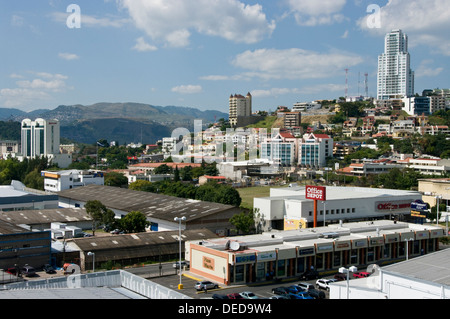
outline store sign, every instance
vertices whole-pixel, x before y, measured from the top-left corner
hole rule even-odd
[[[307,199],[319,200],[324,201],[326,200],[326,187],[316,186],[306,186],[305,195]]]
[[[204,256],[202,262],[203,268],[214,271],[215,269],[215,260],[212,258]]]
[[[417,200],[413,202],[412,202],[410,206],[411,207],[411,211],[426,211],[428,210],[427,206],[426,202],[425,204],[422,200]]]
[[[258,262],[262,262],[276,260],[276,252],[270,252],[266,253],[262,253],[257,255],[257,260]]]
[[[256,260],[256,256],[254,255],[249,255],[245,256],[236,256],[236,263],[242,263],[255,262]]]
[[[385,212],[390,211],[403,210],[408,209],[411,207],[411,203],[409,202],[376,202],[375,205],[376,210],[379,211]]]

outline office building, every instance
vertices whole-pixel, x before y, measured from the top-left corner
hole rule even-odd
[[[298,164],[304,167],[324,167],[326,164],[326,159],[333,156],[333,139],[329,136],[325,134],[320,134],[308,133],[303,136],[302,140],[299,145],[299,157]]]
[[[58,192],[63,190],[70,189],[77,187],[86,186],[92,184],[100,185],[104,185],[104,177],[102,172],[98,172],[77,170],[64,170],[62,171],[42,171],[40,175],[44,177],[44,187],[45,191],[54,192]]]
[[[414,73],[410,67],[410,55],[408,52],[408,36],[400,30],[394,30],[385,36],[385,52],[379,56],[378,61],[377,97],[378,100],[395,99],[401,97],[411,97],[414,93]]]
[[[47,120],[39,118],[34,121],[28,119],[24,119],[21,124],[21,154],[23,158],[48,157],[51,162],[58,165],[61,168],[66,168],[72,163],[72,154],[60,154],[60,124],[58,120]]]
[[[238,94],[230,95],[229,102],[229,122],[232,127],[236,127],[238,124],[238,117],[252,117],[252,97],[250,93],[245,96]]]

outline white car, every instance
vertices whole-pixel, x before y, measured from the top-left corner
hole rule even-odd
[[[328,292],[330,289],[330,288],[329,284],[338,281],[335,279],[320,279],[316,281],[316,287],[320,289],[326,289]]]
[[[239,294],[245,299],[259,299],[253,292],[245,291],[240,293]]]

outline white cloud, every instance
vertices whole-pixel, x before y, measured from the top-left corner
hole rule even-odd
[[[108,16],[99,18],[94,16],[85,14],[81,10],[81,28],[86,27],[111,27],[118,28],[122,27],[131,22],[130,19],[123,18],[114,16]],[[50,15],[53,20],[57,22],[66,24],[67,20],[71,13],[58,12],[54,12],[50,14]]]
[[[289,0],[288,2],[290,9],[299,25],[312,26],[330,24],[337,22],[341,22],[345,20],[345,16],[341,12],[346,3],[346,0],[323,0],[319,1],[315,0]]]
[[[433,77],[438,75],[445,69],[441,67],[435,68],[434,69],[431,65],[435,62],[434,61],[430,59],[425,59],[427,60],[423,60],[415,72],[415,76],[418,77]]]
[[[194,1],[178,0],[167,0],[163,1],[153,0],[118,0],[120,7],[127,9],[137,28],[143,30],[151,39],[161,41],[173,47],[186,47],[193,32],[205,35],[221,37],[237,43],[255,43],[270,35],[275,27],[275,22],[268,21],[259,4],[251,5],[245,4],[237,0],[198,0]]]
[[[16,88],[6,88],[0,89],[0,100],[2,103],[3,107],[13,107],[28,110],[32,109],[37,102],[49,100],[52,98],[52,94],[66,91],[69,88],[66,83],[67,76],[60,74],[54,74],[43,72],[37,72],[39,73],[32,72],[35,78],[30,80],[24,80],[16,81]],[[22,75],[14,74],[13,78],[20,79],[26,78]]]
[[[136,44],[133,48],[133,50],[135,50],[139,52],[143,52],[156,51],[158,47],[148,44],[143,37],[141,37],[136,40]]]
[[[450,56],[450,38],[449,33],[445,31],[450,29],[450,8],[448,0],[430,0],[426,1],[420,0],[390,0],[385,6],[381,7],[379,12],[380,22],[379,27],[371,27],[370,22],[368,25],[368,19],[372,17],[374,13],[367,15],[356,22],[360,28],[376,35],[383,35],[394,29],[401,29],[408,34],[411,46],[425,45],[429,46],[432,52]]]
[[[199,85],[180,85],[182,86],[177,86],[172,88],[172,92],[174,92],[182,94],[192,94],[201,93],[202,91],[202,87]]]
[[[71,53],[59,53],[58,56],[59,58],[69,61],[74,60],[78,60],[79,58],[79,56],[75,54]]]
[[[321,53],[295,48],[283,50],[271,49],[260,49],[253,51],[246,51],[236,56],[232,63],[235,66],[247,70],[243,75],[250,78],[257,77],[267,80],[274,79],[287,79],[291,80],[298,79],[310,79],[327,78],[336,75],[341,74],[345,68],[354,66],[363,62],[363,58],[359,56],[346,52],[340,52]]]

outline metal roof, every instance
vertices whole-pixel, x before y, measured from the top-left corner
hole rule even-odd
[[[437,283],[437,284],[450,286],[450,249],[448,248],[422,256],[413,258],[406,261],[383,267],[383,271],[394,273],[404,276],[426,281]]]
[[[210,215],[236,208],[234,206],[182,198],[153,193],[100,185],[88,185],[88,186],[73,188],[75,189],[64,190],[58,193],[59,197],[84,202],[91,200],[100,200],[103,204],[109,208],[128,212],[135,211],[139,211],[148,217],[156,218],[173,222],[174,217],[181,217],[186,216],[190,221]]]
[[[30,231],[26,229],[12,223],[5,221],[0,220],[0,236],[2,235],[6,235],[20,233],[25,233]]]
[[[56,209],[33,210],[15,211],[0,211],[0,221],[5,221],[16,225],[23,224],[29,225],[38,224],[43,224],[55,222],[75,222],[88,221],[92,220],[87,213],[85,209],[77,208],[60,208]]]
[[[178,244],[179,240],[179,230],[175,231],[148,232],[110,236],[78,238],[73,239],[73,242],[83,251],[103,251],[108,250],[113,252],[118,249],[126,249],[133,256],[132,248],[137,248],[138,249],[144,247],[148,255],[159,255],[160,253],[164,254],[164,249],[169,249],[172,254],[172,248],[168,248],[169,245],[174,244]],[[210,230],[204,229],[196,229],[194,230],[186,230],[182,231],[181,236],[183,241],[217,238],[218,236]],[[125,258],[122,252],[121,254],[121,258]]]

